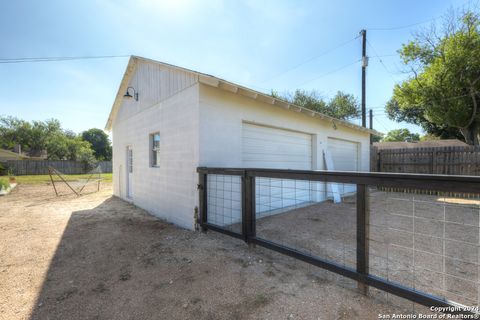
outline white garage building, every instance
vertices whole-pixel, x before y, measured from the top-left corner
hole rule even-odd
[[[244,167],[319,170],[325,169],[324,152],[328,153],[334,170],[369,171],[369,137],[374,131],[290,104],[267,95],[209,75],[139,57],[132,56],[123,77],[106,126],[113,136],[113,170],[114,194],[140,207],[157,216],[189,229],[194,228],[194,211],[199,202],[197,187],[198,180],[197,167]],[[274,197],[257,200],[257,212],[265,212],[275,206]],[[340,191],[346,193],[356,191],[345,188]],[[306,198],[313,197],[309,193]]]

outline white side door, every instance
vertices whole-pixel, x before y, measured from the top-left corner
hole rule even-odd
[[[127,146],[126,151],[126,161],[127,165],[126,166],[126,176],[127,184],[126,182],[127,194],[127,198],[132,199],[133,197],[133,151],[131,147],[132,146]]]

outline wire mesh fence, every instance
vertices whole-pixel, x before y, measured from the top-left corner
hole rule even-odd
[[[258,178],[255,183],[256,197],[256,208],[255,212],[256,226],[256,237],[268,240],[307,254],[321,257],[344,266],[355,267],[356,251],[356,210],[355,185],[348,184],[286,179],[264,178]]]
[[[475,177],[420,175],[397,175],[345,172],[323,172],[284,170],[240,169],[225,170],[226,174],[221,174],[222,170],[217,168],[211,172],[206,171],[200,175],[206,189],[200,188],[200,196],[204,201],[201,216],[205,226],[212,225],[240,236],[246,241],[255,243],[370,286],[372,296],[381,298],[412,311],[420,305],[449,306],[457,304],[478,308],[480,304],[480,179]]]
[[[219,226],[236,233],[241,233],[242,205],[241,182],[241,177],[232,175],[210,174],[207,177],[207,206],[208,214],[207,222]]]
[[[420,290],[433,295],[468,306],[480,306],[479,294],[479,231],[480,194],[472,194],[465,198],[446,196],[440,192],[433,195],[419,194],[414,190],[406,189],[402,192],[384,192],[371,187],[370,194],[370,224],[369,241],[370,273],[416,290]]]

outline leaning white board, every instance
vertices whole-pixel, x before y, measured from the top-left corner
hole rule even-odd
[[[341,199],[340,190],[338,183],[330,183],[333,195],[334,204],[335,203],[341,203]],[[324,150],[324,157],[327,171],[328,170],[335,170],[333,160],[331,154],[329,150]]]

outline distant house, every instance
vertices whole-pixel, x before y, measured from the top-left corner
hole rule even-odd
[[[446,139],[444,140],[435,140],[412,142],[377,142],[373,143],[373,146],[378,148],[378,150],[386,149],[419,148],[445,147],[465,147],[469,145],[457,139]]]
[[[28,157],[18,153],[13,152],[8,150],[2,149],[0,149],[0,162],[4,162],[10,160],[23,160],[28,158]]]

